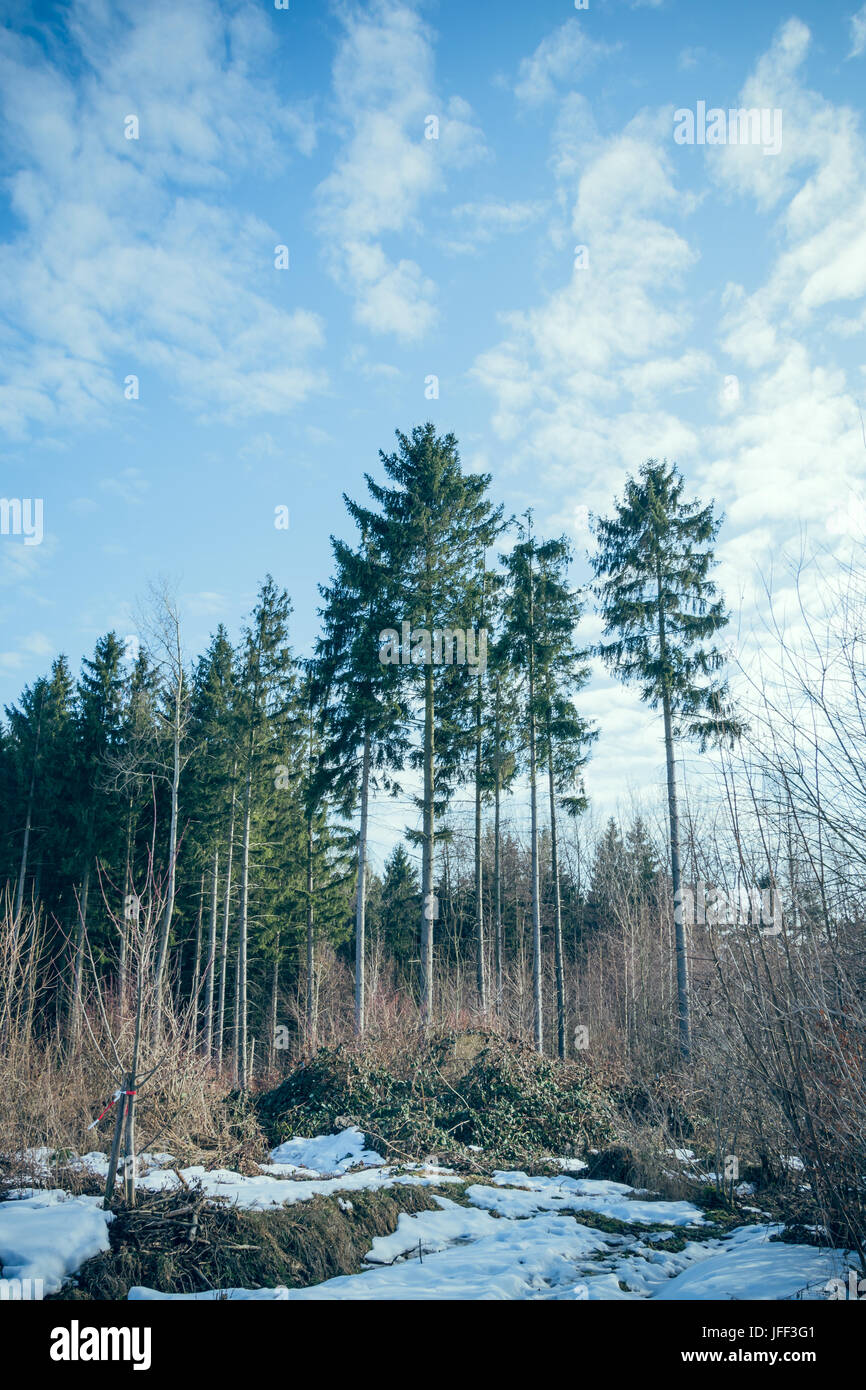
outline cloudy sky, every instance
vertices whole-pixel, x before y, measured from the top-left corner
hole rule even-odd
[[[719,577],[749,647],[763,577],[772,570],[784,595],[787,557],[806,542],[842,553],[863,537],[866,287],[866,6],[836,1],[593,0],[581,11],[569,0],[402,3],[398,0],[220,3],[216,0],[82,0],[1,4],[2,180],[0,187],[0,422],[3,496],[43,500],[44,540],[0,534],[0,702],[9,702],[64,649],[75,667],[105,629],[134,634],[136,601],[153,577],[175,576],[183,599],[189,649],[197,652],[220,619],[235,633],[267,569],[292,593],[295,647],[308,651],[332,533],[349,534],[340,494],[358,495],[395,430],[429,418],[459,436],[465,465],[492,473],[494,494],[514,513],[533,505],[541,531],[569,534],[583,557],[589,512],[606,510],[626,475],[651,454],[677,460],[692,489],[725,510]],[[656,788],[663,773],[658,719],[600,674],[584,701],[603,728],[587,783],[601,807],[629,788]],[[676,113],[699,108],[780,111],[782,145],[678,142]],[[274,527],[277,507],[289,508],[289,530]]]

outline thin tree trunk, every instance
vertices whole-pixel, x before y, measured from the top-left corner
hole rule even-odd
[[[103,1203],[103,1208],[107,1210],[110,1206],[113,1198],[122,1137],[128,1084],[125,1074],[121,1079],[120,1093],[116,1102],[115,1127],[109,1157]]]
[[[494,892],[495,938],[496,1000],[496,1014],[501,1016],[503,1005],[503,940],[501,890],[500,773],[497,765],[496,775],[494,817]]]
[[[474,829],[475,849],[475,907],[476,929],[476,972],[479,1009],[483,1015],[487,1013],[487,992],[483,911],[482,840],[482,790],[481,786],[482,764],[482,679],[479,674],[477,681],[475,746],[475,825]]]
[[[137,995],[136,1020],[132,1067],[128,1076],[126,1118],[124,1179],[125,1199],[128,1205],[135,1205],[136,1164],[135,1141],[135,1114],[137,1081],[138,1075],[144,999],[144,980],[141,972],[139,979]]]
[[[531,890],[533,945],[533,981],[535,1045],[538,1052],[543,1053],[542,951],[539,879],[537,785],[537,764],[535,698],[534,578],[530,567],[530,627],[528,689],[529,712],[530,778],[531,813]]]
[[[41,738],[41,725],[45,700],[44,687],[40,704],[27,805],[25,828],[16,895],[13,923],[13,930],[17,936],[22,909],[32,823],[32,813],[34,803],[39,746]]]
[[[120,1011],[125,1011],[125,998],[126,992],[129,936],[129,909],[132,892],[132,880],[133,798],[131,794],[128,800],[124,897],[124,909],[122,919],[119,970]]]
[[[214,850],[213,862],[211,912],[205,980],[205,1032],[204,1047],[206,1056],[210,1059],[213,1053],[214,1002],[214,978],[216,963],[217,926],[218,910],[219,850],[217,846]]]
[[[564,1061],[566,1057],[566,1006],[564,974],[560,878],[559,873],[557,820],[552,741],[548,719],[547,739],[548,743],[548,765],[551,841],[551,866],[554,894],[554,924],[558,1055]]]
[[[434,817],[434,691],[432,666],[429,662],[425,668],[424,768],[422,867],[421,983],[421,1015],[424,1026],[429,1028],[433,1019],[433,938],[434,931],[433,872],[435,824]]]
[[[683,1061],[689,1060],[691,1050],[690,1033],[688,969],[687,946],[683,910],[680,838],[670,691],[667,670],[667,648],[664,597],[660,560],[656,562],[659,623],[659,640],[660,656],[664,672],[663,711],[671,849],[671,866],[674,912],[677,978],[677,1025],[679,1053]]]
[[[191,1002],[192,1006],[192,1036],[191,1040],[193,1053],[197,1050],[198,1040],[199,1007],[200,969],[202,928],[205,874],[203,870],[200,882],[199,904],[197,914],[194,961]]]
[[[234,987],[233,1034],[232,1056],[233,1060],[233,1083],[236,1088],[239,1084],[240,1036],[240,970],[236,963]]]
[[[276,1037],[278,1014],[279,970],[280,932],[276,938],[275,953],[273,965],[270,1012],[271,1027],[270,1032],[270,1069],[273,1074],[276,1070]]]
[[[250,754],[246,776],[242,862],[241,904],[239,928],[237,993],[238,997],[238,1043],[239,1051],[236,1061],[238,1080],[241,1090],[247,1090],[248,1078],[247,945],[249,890],[249,863],[251,824],[252,784],[252,754]]]
[[[356,905],[355,966],[355,1008],[354,1023],[356,1036],[360,1036],[364,1033],[366,1005],[365,950],[366,865],[366,854],[368,827],[368,810],[370,767],[370,732],[365,732],[362,767],[360,822],[358,854]]]
[[[691,1052],[690,1035],[688,964],[687,945],[683,909],[681,874],[679,819],[674,754],[671,708],[669,694],[665,692],[663,704],[671,849],[671,859],[676,957],[678,1041],[681,1060],[688,1061]]]
[[[183,693],[182,675],[176,683],[173,735],[173,753],[167,894],[161,926],[155,986],[155,1009],[154,1038],[158,1037],[162,1019],[162,998],[175,896],[179,784],[180,778],[180,739]]]
[[[72,1037],[76,1041],[80,1032],[82,1003],[83,981],[84,949],[91,869],[89,853],[82,882],[79,906],[74,965],[72,1016]]]
[[[233,851],[235,820],[236,794],[235,778],[237,769],[234,763],[232,775],[232,793],[228,845],[225,890],[223,928],[221,950],[221,965],[217,1030],[217,1062],[218,1070],[222,1070],[224,1043],[226,992],[228,961],[228,949]]]
[[[306,1028],[308,1049],[313,1050],[316,1046],[316,1031],[315,964],[314,935],[313,883],[313,824],[311,815],[308,820],[307,855],[307,870],[306,883],[307,889],[306,944],[307,977],[306,988]]]

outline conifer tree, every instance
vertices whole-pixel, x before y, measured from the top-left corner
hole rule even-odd
[[[84,957],[92,874],[96,855],[103,862],[111,862],[119,828],[122,823],[116,801],[110,794],[111,766],[122,736],[123,690],[123,647],[114,631],[97,640],[92,659],[84,658],[76,695],[76,775],[81,791],[78,807],[80,856],[80,886],[78,890],[73,971],[71,1027],[74,1036],[80,1024]]]
[[[466,710],[470,708],[472,667],[447,658],[460,650],[449,635],[458,632],[475,641],[480,614],[477,556],[492,543],[501,526],[501,508],[494,508],[488,499],[489,475],[464,475],[454,434],[438,437],[433,423],[415,427],[410,437],[397,431],[397,451],[380,457],[391,486],[382,486],[366,475],[367,485],[379,512],[348,502],[351,513],[389,572],[389,596],[394,604],[388,642],[381,655],[393,679],[406,679],[423,708],[422,744],[414,760],[424,775],[419,805],[422,820],[421,1007],[423,1021],[430,1023],[433,1017],[434,857],[437,818],[449,801],[466,747]],[[433,646],[438,633],[442,644],[437,662]]]
[[[287,592],[279,590],[269,574],[260,590],[257,603],[244,634],[237,695],[239,767],[242,802],[241,878],[236,982],[235,1053],[234,1065],[238,1084],[245,1091],[249,1078],[248,1019],[248,965],[251,850],[255,799],[265,787],[274,785],[274,728],[287,717],[294,690],[294,663],[288,642],[288,624],[291,608]]]
[[[544,1041],[538,803],[538,763],[547,763],[550,816],[550,835],[554,905],[554,935],[557,1000],[558,1055],[565,1056],[566,1014],[561,902],[557,830],[557,799],[574,815],[585,805],[579,775],[586,759],[586,747],[594,735],[572,705],[572,698],[589,677],[583,655],[576,644],[575,629],[582,609],[579,600],[568,584],[567,570],[572,554],[565,538],[541,541],[535,537],[530,511],[520,529],[521,538],[505,561],[508,577],[503,643],[513,668],[520,673],[524,687],[524,714],[530,787],[534,1021],[536,1049],[541,1053]]]
[[[621,680],[639,685],[641,698],[652,708],[662,708],[665,740],[677,973],[678,1046],[683,1061],[690,1056],[690,1016],[687,947],[682,900],[680,832],[674,748],[677,737],[693,738],[703,750],[711,743],[736,741],[744,729],[732,709],[726,682],[719,675],[726,659],[711,641],[730,619],[710,574],[714,564],[714,546],[723,519],[714,514],[714,504],[684,499],[684,480],[674,465],[649,458],[635,477],[630,477],[611,517],[594,519],[598,546],[592,559],[607,641],[599,645],[599,654]]]
[[[395,794],[400,790],[392,772],[402,770],[408,746],[408,707],[402,687],[379,659],[379,634],[391,619],[388,575],[375,548],[362,539],[356,550],[333,536],[334,573],[329,584],[319,588],[325,604],[320,611],[324,630],[317,641],[313,691],[321,706],[323,722],[322,774],[345,816],[360,802],[360,822],[358,830],[355,917],[355,1031],[359,1035],[364,1032],[366,1004],[365,963],[367,854],[370,791],[383,789]]]
[[[564,537],[538,546],[539,581],[538,588],[538,670],[540,749],[542,761],[547,761],[550,825],[551,873],[554,901],[554,942],[557,1009],[557,1053],[565,1060],[567,1027],[557,807],[560,803],[571,816],[579,815],[587,806],[582,784],[582,771],[596,733],[577,712],[573,699],[590,678],[585,653],[577,643],[576,630],[583,609],[578,595],[569,585],[567,574],[572,549]]]

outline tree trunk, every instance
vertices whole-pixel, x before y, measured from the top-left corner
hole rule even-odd
[[[228,845],[224,906],[223,930],[221,948],[221,963],[217,1031],[217,1066],[221,1072],[223,1061],[228,950],[234,833],[235,821],[236,793],[235,783],[236,767],[235,763],[232,775],[232,793]]]
[[[203,870],[200,882],[199,904],[197,916],[191,1004],[192,1004],[192,1049],[194,1053],[197,1049],[198,1041],[200,970],[203,906],[205,879],[205,874]]]
[[[119,971],[119,987],[121,1012],[125,1011],[129,938],[129,916],[133,877],[132,872],[133,808],[133,798],[131,794],[128,800],[124,892],[124,908],[122,920]]]
[[[84,949],[91,869],[89,853],[82,882],[81,894],[79,905],[74,964],[71,1031],[73,1040],[78,1040],[81,1022],[83,983]]]
[[[13,932],[17,936],[22,909],[32,823],[32,815],[35,793],[38,754],[41,735],[41,724],[44,705],[44,688],[39,711],[27,806],[24,837],[23,841],[13,920]]]
[[[316,1046],[316,1031],[315,962],[314,935],[313,883],[313,823],[311,815],[308,820],[307,855],[307,874],[306,953],[307,971],[306,994],[306,1028],[308,1049],[314,1050]]]
[[[205,1032],[204,1047],[206,1056],[211,1059],[213,1052],[214,1000],[214,982],[217,934],[219,864],[219,851],[218,847],[214,849],[213,862],[211,912],[205,980]]]
[[[688,1061],[691,1053],[687,942],[683,911],[679,820],[670,698],[666,691],[663,702],[671,849],[671,864],[674,910],[674,920],[676,955],[678,1039],[680,1055],[683,1061]]]
[[[552,741],[548,719],[548,767],[551,835],[551,866],[554,894],[554,927],[557,1012],[557,1035],[558,1055],[561,1060],[566,1059],[566,1002],[565,993],[560,883],[559,872],[557,820]]]
[[[670,688],[667,672],[667,648],[664,595],[661,566],[658,560],[656,565],[659,624],[659,650],[664,673],[663,712],[671,847],[671,861],[677,977],[677,1011],[678,1043],[681,1060],[688,1061],[691,1053],[690,1033],[688,967],[687,947],[683,911],[680,838]]]
[[[496,1014],[501,1016],[503,1005],[503,940],[501,898],[500,789],[499,769],[497,766],[495,792],[494,823],[494,892],[495,938],[496,1000]]]
[[[270,1011],[270,1067],[272,1074],[276,1072],[276,1035],[278,1015],[279,969],[280,932],[277,933],[273,966]]]
[[[422,867],[421,983],[421,1015],[424,1026],[429,1028],[433,1019],[433,944],[434,926],[433,880],[435,823],[434,800],[434,690],[432,665],[428,663],[425,669],[424,768]]]
[[[355,958],[355,1009],[354,1022],[356,1035],[360,1037],[364,1033],[366,1005],[365,948],[366,866],[366,852],[368,828],[368,813],[370,762],[370,733],[365,731],[362,768],[360,821],[357,876]]]
[[[183,693],[182,678],[176,684],[173,736],[173,753],[167,894],[161,926],[155,988],[155,1009],[154,1038],[158,1037],[162,1019],[163,990],[175,895],[179,784],[180,778],[180,741]]]
[[[246,1091],[248,1082],[248,1042],[247,945],[249,893],[249,863],[251,824],[252,786],[252,757],[250,756],[247,769],[245,793],[241,896],[238,950],[237,1007],[237,1021],[236,1026],[238,1034],[236,1067],[240,1089]]]
[[[125,1199],[128,1205],[135,1205],[136,1162],[135,1145],[135,1111],[144,1000],[144,986],[143,973],[140,973],[137,994],[136,1021],[132,1066],[128,1078],[128,1096],[127,1094],[124,1176]],[[138,968],[141,972],[141,961]]]
[[[487,992],[483,911],[482,842],[482,790],[481,786],[482,764],[482,680],[479,675],[476,705],[475,756],[475,907],[476,929],[476,967],[478,1002],[482,1015],[487,1013]]]
[[[534,593],[534,577],[530,568],[530,627],[528,684],[530,768],[531,824],[531,888],[533,947],[533,981],[535,1045],[538,1052],[543,1053],[542,949],[539,881],[536,726],[535,705]]]

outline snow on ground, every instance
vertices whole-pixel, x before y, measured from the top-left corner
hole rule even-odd
[[[109,1247],[107,1227],[112,1215],[101,1209],[101,1199],[87,1196],[73,1197],[61,1190],[41,1190],[25,1189],[9,1200],[0,1202],[0,1271],[5,1279],[42,1279],[44,1294],[58,1292],[65,1280],[86,1261]]]
[[[630,1199],[635,1190],[626,1184],[603,1180],[537,1177],[530,1178],[524,1172],[494,1172],[493,1181],[498,1187],[528,1189],[520,1192],[506,1192],[480,1185],[469,1189],[467,1194],[472,1201],[502,1215],[529,1216],[540,1211],[562,1210],[591,1212],[632,1224],[659,1224],[675,1226],[703,1225],[704,1217],[698,1208],[687,1202],[641,1201]]]
[[[825,1285],[846,1266],[840,1252],[827,1252],[811,1246],[801,1246],[770,1241],[770,1235],[781,1232],[782,1227],[752,1226],[738,1229],[725,1241],[712,1242],[703,1247],[699,1261],[662,1286],[654,1296],[663,1300],[720,1300],[741,1299],[780,1300],[797,1298],[814,1301],[826,1297]]]
[[[525,1198],[540,1196],[538,1191],[527,1193],[512,1183],[496,1191],[498,1215],[477,1203],[481,1195],[495,1190],[477,1185],[468,1188],[469,1208],[437,1194],[440,1210],[401,1215],[394,1234],[376,1238],[367,1257],[368,1269],[358,1275],[337,1277],[308,1288],[251,1291],[225,1290],[222,1296],[272,1298],[281,1300],[513,1300],[786,1299],[805,1289],[804,1297],[821,1298],[823,1286],[845,1265],[840,1253],[770,1242],[769,1237],[780,1227],[743,1227],[728,1238],[690,1242],[677,1254],[656,1246],[656,1238],[674,1233],[612,1234],[588,1228],[570,1216],[534,1207],[529,1214]],[[682,1224],[681,1203],[640,1203],[656,1207],[658,1220]],[[140,1300],[174,1297],[139,1287],[129,1297]],[[612,1194],[599,1193],[600,1202],[607,1203]],[[500,1175],[516,1181],[525,1174]],[[183,1297],[214,1298],[214,1293]]]
[[[343,1194],[403,1184],[462,1187],[465,1205],[436,1192],[437,1210],[401,1214],[395,1233],[374,1239],[363,1273],[335,1278],[306,1289],[217,1290],[195,1295],[167,1295],[143,1287],[130,1290],[130,1299],[245,1300],[456,1300],[525,1299],[587,1300],[822,1298],[830,1278],[843,1276],[848,1265],[842,1253],[770,1241],[781,1228],[765,1224],[743,1227],[725,1238],[695,1239],[708,1224],[700,1209],[686,1201],[654,1201],[625,1184],[570,1176],[585,1166],[578,1160],[561,1160],[556,1177],[531,1177],[520,1171],[496,1171],[491,1185],[462,1178],[432,1161],[396,1167],[364,1147],[364,1134],[354,1126],[337,1135],[291,1140],[275,1149],[258,1175],[250,1177],[225,1169],[185,1168],[179,1177],[168,1154],[142,1155],[140,1188],[158,1190],[196,1183],[210,1196],[259,1210],[338,1193],[342,1209],[351,1217],[352,1204]],[[5,1277],[43,1278],[46,1292],[56,1290],[84,1261],[108,1246],[106,1214],[95,1197],[72,1197],[58,1190],[21,1189],[13,1201],[0,1202],[0,1264]],[[628,1229],[614,1234],[581,1223],[582,1213],[617,1219]],[[71,1164],[99,1176],[105,1172],[106,1155],[91,1152]],[[33,1171],[50,1172],[52,1155],[48,1150],[30,1152]],[[665,1244],[679,1234],[688,1239],[679,1252]]]
[[[312,1139],[297,1137],[285,1142],[271,1152],[271,1165],[261,1165],[263,1171],[286,1175],[296,1174],[312,1178],[337,1175],[357,1166],[380,1167],[386,1162],[379,1154],[364,1147],[364,1134],[353,1125],[335,1136],[322,1136]]]
[[[462,1178],[425,1171],[407,1173],[390,1166],[362,1169],[331,1178],[294,1179],[289,1173],[282,1177],[272,1175],[274,1166],[260,1176],[248,1177],[228,1169],[206,1170],[198,1165],[178,1171],[161,1170],[149,1172],[138,1184],[140,1188],[151,1191],[175,1189],[185,1183],[199,1185],[209,1197],[226,1199],[241,1208],[258,1210],[310,1200],[317,1195],[329,1196],[349,1192],[387,1188],[397,1185],[433,1186],[448,1182],[462,1183]]]

